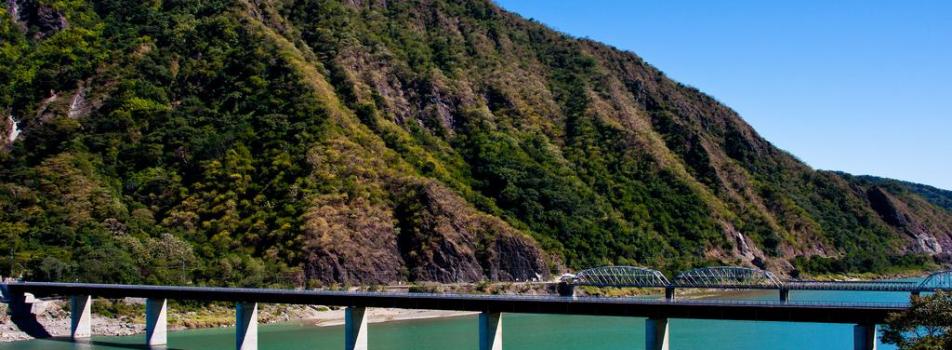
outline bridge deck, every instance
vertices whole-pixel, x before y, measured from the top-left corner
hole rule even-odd
[[[56,296],[87,295],[109,298],[131,297],[182,300],[272,303],[446,310],[499,312],[671,318],[739,320],[869,324],[882,323],[890,313],[904,310],[909,305],[904,303],[822,303],[751,301],[673,301],[620,298],[495,295],[311,291],[268,289],[119,285],[24,282],[8,284],[7,288],[11,295],[33,294],[37,296]]]
[[[782,286],[766,285],[746,285],[712,284],[703,285],[693,284],[672,284],[660,286],[654,285],[624,284],[597,284],[589,283],[575,285],[580,286],[635,288],[663,288],[667,287],[681,289],[712,289],[735,290],[778,290],[782,289],[793,290],[851,291],[878,292],[932,292],[945,289],[936,288],[926,289],[921,288],[918,283],[906,282],[883,282],[873,281],[839,282],[794,281],[796,282],[784,282]]]
[[[795,290],[849,291],[880,292],[932,292],[943,289],[939,288],[924,289],[919,286],[919,283],[911,282],[856,281],[837,281],[833,282],[817,281],[787,281],[778,286],[768,285],[729,285],[719,284],[703,285],[681,284],[671,284],[670,287],[685,289],[728,289],[741,290],[745,289],[758,290],[778,290],[782,289]],[[637,286],[625,286],[628,287],[639,287]]]
[[[679,273],[674,280],[669,280],[659,271],[648,268],[631,266],[601,266],[581,271],[576,275],[568,274],[563,276],[561,283],[574,286],[617,287],[681,289],[730,289],[779,290],[783,292],[794,290],[857,291],[880,292],[905,292],[917,294],[941,291],[952,291],[952,270],[934,272],[921,281],[836,281],[782,280],[770,272],[753,268],[737,266],[718,266],[698,268]]]
[[[791,290],[816,290],[839,291],[874,291],[897,292],[919,292],[924,291],[931,293],[942,288],[922,289],[919,282],[884,281],[832,281],[828,282],[824,281],[788,281],[783,284],[784,288]]]

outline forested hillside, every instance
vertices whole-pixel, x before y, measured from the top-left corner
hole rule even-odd
[[[572,38],[505,11],[487,0],[152,0],[6,0],[0,21],[0,108],[7,121],[0,124],[0,274],[43,280],[248,285],[374,284],[402,281],[536,280],[564,270],[604,264],[646,265],[669,271],[705,264],[740,264],[768,268],[781,274],[880,271],[896,267],[918,267],[946,259],[952,246],[952,210],[912,184],[876,181],[812,169],[764,140],[732,110],[694,88],[677,83],[635,55],[596,42]]]

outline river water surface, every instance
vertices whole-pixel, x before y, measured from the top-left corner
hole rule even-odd
[[[762,349],[777,350],[852,349],[853,326],[836,324],[724,321],[673,319],[669,323],[672,350],[747,350]],[[644,349],[644,318],[638,318],[514,314],[503,314],[504,349],[539,350]],[[369,325],[369,348],[376,350],[444,350],[477,348],[477,322],[475,316],[440,319],[401,321]],[[259,348],[279,350],[339,350],[343,348],[342,327],[318,327],[296,324],[260,325],[259,332]],[[124,337],[95,337],[87,344],[76,344],[63,340],[37,340],[0,344],[0,350],[99,350],[142,349],[143,335]],[[170,332],[168,349],[197,350],[233,350],[235,345],[233,329],[225,328]],[[793,291],[790,296],[793,301],[874,302],[907,302],[909,293]],[[777,292],[752,292],[720,297],[716,299],[776,300]],[[891,346],[880,345],[880,350],[894,350]]]

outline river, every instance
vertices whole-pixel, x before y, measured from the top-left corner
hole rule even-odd
[[[706,350],[800,350],[847,349],[852,347],[853,326],[833,324],[726,321],[672,319],[670,323],[671,350],[701,349]],[[644,318],[636,318],[515,314],[504,314],[503,329],[504,348],[525,350],[642,349],[644,345]],[[477,324],[475,316],[419,320],[371,324],[369,330],[369,348],[376,350],[426,350],[477,349]],[[316,327],[299,324],[278,324],[259,327],[259,349],[306,350],[339,350],[343,348],[342,327]],[[143,335],[126,337],[94,337],[88,344],[76,344],[62,340],[37,340],[0,344],[0,350],[99,350],[142,349]],[[168,349],[197,350],[234,350],[234,333],[230,328],[170,332]],[[864,292],[793,291],[790,296],[793,301],[903,302],[908,300],[908,293]],[[748,292],[715,297],[717,299],[776,300],[777,292]],[[881,345],[880,350],[891,350],[895,347]]]

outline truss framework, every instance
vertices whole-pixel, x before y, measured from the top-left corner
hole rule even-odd
[[[679,287],[700,288],[725,288],[736,287],[745,288],[756,287],[781,288],[783,284],[779,278],[767,271],[744,267],[722,266],[717,267],[708,267],[695,269],[678,274],[675,279],[674,285]]]
[[[573,276],[570,276],[570,283],[577,285],[581,285],[601,287],[666,287],[671,284],[666,277],[659,271],[647,268],[630,266],[603,266],[590,269],[584,270]]]
[[[944,270],[946,271],[941,271],[930,274],[926,279],[922,281],[919,287],[922,290],[947,290],[945,291],[952,290],[952,270]]]
[[[581,271],[575,275],[567,275],[562,278],[563,282],[577,286],[614,287],[666,288],[755,289],[802,290],[849,290],[864,291],[909,292],[913,293],[943,291],[952,291],[952,270],[939,271],[931,274],[921,282],[911,281],[823,281],[793,280],[783,281],[770,272],[753,268],[730,266],[723,266],[699,268],[679,273],[671,282],[659,271],[644,267],[628,266],[602,266]]]

